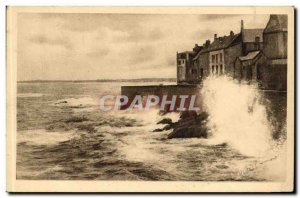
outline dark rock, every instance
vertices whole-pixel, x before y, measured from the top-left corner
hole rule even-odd
[[[207,112],[203,112],[201,113],[197,116],[197,120],[198,119],[201,121],[207,120],[207,119],[209,115]]]
[[[169,118],[165,118],[163,119],[156,124],[172,124],[173,123],[171,119]]]
[[[226,165],[216,165],[217,168],[222,169],[227,169],[230,168]]]
[[[171,124],[166,125],[163,129],[164,130],[169,130],[173,128],[173,125]]]
[[[84,117],[72,117],[68,119],[65,121],[66,123],[75,122],[81,122],[88,121],[88,119],[83,116]]]
[[[101,146],[100,144],[102,143],[95,143],[97,144],[93,144],[92,147],[94,150],[98,150]]]
[[[192,125],[194,126],[185,127],[174,129],[175,130],[168,135],[168,139],[177,138],[207,138],[207,128],[204,126]]]
[[[192,118],[196,118],[197,116],[197,115],[196,111],[184,111],[182,112],[181,113],[180,117],[181,119]]]
[[[87,155],[87,151],[83,150],[81,150],[78,152],[78,156],[83,157]]]
[[[56,104],[68,103],[66,102],[68,101],[62,101],[55,103]]]
[[[217,147],[226,147],[227,145],[227,143],[223,143],[215,145]]]
[[[154,129],[153,132],[162,132],[164,130],[162,129],[156,128],[158,129]]]

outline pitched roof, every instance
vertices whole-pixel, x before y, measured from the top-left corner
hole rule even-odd
[[[193,51],[185,51],[181,52],[178,52],[178,54],[186,54],[187,53],[192,54],[196,53]]]
[[[242,33],[243,42],[255,42],[255,38],[258,37],[260,38],[260,42],[263,42],[263,35],[264,29],[244,29],[243,28]]]
[[[250,60],[254,59],[260,52],[261,51],[251,51],[253,52],[249,52],[246,56],[240,56],[239,58],[241,61]]]
[[[193,59],[193,60],[197,60],[199,58],[201,51],[201,49],[197,54]]]
[[[200,51],[200,53],[202,53],[212,51],[223,49],[229,47],[233,42],[233,41],[239,37],[240,33],[232,35],[231,35],[220,37],[219,37],[212,42],[209,46]]]
[[[266,27],[264,31],[264,33],[269,33],[281,31],[287,31],[287,25],[288,19],[287,15],[270,15],[270,18]]]

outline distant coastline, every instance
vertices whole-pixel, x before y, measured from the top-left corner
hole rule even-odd
[[[88,80],[33,80],[21,81],[17,81],[17,83],[49,83],[66,82],[78,83],[85,82],[176,82],[176,78],[139,78],[137,79],[106,79]]]

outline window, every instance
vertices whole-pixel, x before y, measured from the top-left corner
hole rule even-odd
[[[214,74],[214,66],[212,66],[212,74]]]
[[[218,54],[216,54],[216,63],[218,63]]]
[[[220,74],[223,74],[223,65],[221,63],[220,68]]]
[[[218,74],[218,66],[216,66],[216,74]]]
[[[221,59],[223,59],[222,54],[221,52],[220,55],[220,62],[224,61]]]
[[[215,55],[212,55],[212,63],[216,62],[215,61]]]
[[[257,80],[261,80],[262,79],[261,76],[261,66],[259,65],[258,64],[256,68],[256,72],[257,78],[256,76]]]
[[[178,59],[177,64],[180,65],[181,63],[180,59],[179,61]]]

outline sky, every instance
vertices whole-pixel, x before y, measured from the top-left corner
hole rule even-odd
[[[161,14],[114,14],[82,13],[78,14],[70,13],[19,13],[18,18],[18,49],[17,66],[18,80],[80,80],[113,79],[160,78],[176,78],[176,52],[191,50],[197,42],[200,46],[208,39],[212,40],[215,33],[219,36],[229,35],[231,29],[236,33],[240,33],[240,20],[244,19],[244,28],[265,28],[270,15],[227,15]]]

